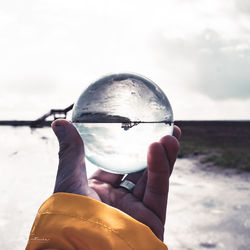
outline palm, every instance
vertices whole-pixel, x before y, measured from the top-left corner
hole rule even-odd
[[[108,173],[101,170],[98,170],[89,180],[89,185],[92,190],[94,190],[100,200],[101,201],[120,210],[146,225],[150,227],[153,232],[161,239],[163,238],[164,225],[165,219],[167,196],[161,197],[161,202],[158,204],[151,203],[147,205],[147,200],[143,199],[146,196],[145,191],[147,190],[146,186],[147,182],[147,171],[130,174],[125,178],[130,180],[136,184],[133,190],[133,192],[129,192],[123,188],[119,187],[119,184],[124,176]],[[161,203],[163,206],[159,207]],[[96,196],[92,193],[93,197]],[[157,207],[160,209],[155,209]]]

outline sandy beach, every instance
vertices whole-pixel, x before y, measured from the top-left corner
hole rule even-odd
[[[171,180],[165,236],[165,241],[170,249],[180,250],[203,249],[210,249],[245,250],[249,249],[250,241],[250,173],[239,173],[229,170],[224,171],[215,167],[209,168],[200,164],[198,159],[191,158],[189,159],[178,159]],[[24,249],[26,244],[35,215],[42,202],[52,194],[58,162],[57,156],[58,148],[57,141],[50,128],[32,130],[28,128],[22,128],[2,127],[0,139],[1,165],[0,188],[1,192],[0,207],[0,249],[11,250]]]
[[[250,245],[250,173],[239,173],[234,170],[225,170],[215,167],[208,168],[204,165],[200,164],[198,159],[178,159],[176,163],[174,172],[172,176],[169,197],[165,236],[165,241],[168,245],[170,249],[186,250],[205,249],[248,250]]]

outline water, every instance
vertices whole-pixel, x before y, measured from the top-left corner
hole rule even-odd
[[[149,145],[153,142],[159,141],[163,136],[172,134],[173,130],[173,123],[169,124],[161,123],[141,123],[126,130],[122,128],[122,123],[74,123],[84,142],[86,156],[89,161],[101,168],[107,171],[121,174],[138,171],[144,169],[147,165],[147,152]]]

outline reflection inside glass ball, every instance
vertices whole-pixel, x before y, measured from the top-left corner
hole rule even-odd
[[[147,151],[149,146],[152,142],[159,141],[161,137],[172,134],[173,130],[173,114],[171,106],[166,96],[160,88],[153,82],[141,76],[130,74],[116,74],[103,77],[92,84],[83,92],[74,106],[72,117],[72,121],[84,141],[85,151],[86,156],[89,161],[108,172],[123,174],[139,171],[143,169],[147,166]]]

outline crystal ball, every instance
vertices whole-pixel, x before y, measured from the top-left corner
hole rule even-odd
[[[168,99],[164,93],[155,83],[148,79],[139,75],[123,73],[110,75],[101,78],[88,86],[86,90],[81,94],[74,106],[72,116],[72,122],[78,131],[84,142],[86,156],[89,161],[100,168],[111,173],[125,174],[142,170],[147,167],[147,151],[149,146],[152,142],[159,141],[161,137],[172,134],[173,130],[173,114],[171,106]]]

